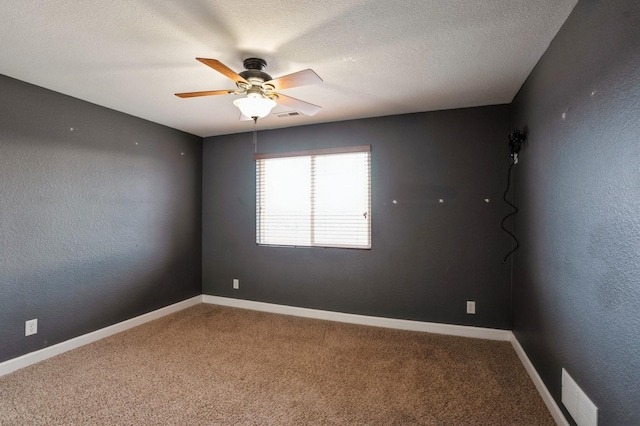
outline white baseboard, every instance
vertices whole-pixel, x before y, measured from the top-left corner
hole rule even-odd
[[[148,322],[193,306],[202,303],[202,296],[200,295],[139,316],[92,332],[24,355],[4,362],[0,363],[0,377],[20,369],[68,351],[85,345],[126,330]]]
[[[41,361],[118,333],[201,303],[211,304],[280,314],[363,325],[475,338],[503,341],[510,341],[513,347],[550,412],[556,423],[561,426],[570,425],[515,336],[511,331],[476,327],[414,321],[352,314],[281,305],[208,295],[200,295],[148,313],[113,325],[4,362],[0,363],[0,377]]]
[[[407,320],[360,315],[288,306],[238,299],[207,295],[202,295],[203,303],[213,304],[273,313],[355,324],[389,328],[433,333],[492,340],[511,341],[511,332],[507,330],[502,330],[468,326],[454,325]]]
[[[511,342],[514,349],[517,354],[546,405],[555,421],[558,426],[570,426],[559,406],[551,395],[541,378],[514,334],[511,332]]]

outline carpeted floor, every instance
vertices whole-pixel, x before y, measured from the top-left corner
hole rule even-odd
[[[554,425],[553,420],[509,343],[361,326],[272,314],[202,304],[66,353],[0,378],[0,425],[156,425],[160,424],[183,425]]]

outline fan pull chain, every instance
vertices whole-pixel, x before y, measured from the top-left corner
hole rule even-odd
[[[253,117],[254,121],[253,132],[253,138],[254,150],[254,154],[257,153],[257,129],[256,131],[257,121],[258,117]]]

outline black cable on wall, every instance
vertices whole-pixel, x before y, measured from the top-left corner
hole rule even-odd
[[[507,186],[502,198],[508,205],[514,209],[513,211],[503,218],[501,225],[502,229],[512,237],[516,245],[504,258],[502,263],[505,263],[509,256],[515,252],[519,247],[519,242],[516,236],[505,227],[505,223],[508,218],[518,213],[519,209],[513,204],[506,199],[510,188],[511,175],[514,165],[518,164],[518,154],[526,139],[526,135],[517,129],[515,129],[509,136],[509,143],[512,160],[508,170],[507,181]]]

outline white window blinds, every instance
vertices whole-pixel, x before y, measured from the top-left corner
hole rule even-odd
[[[370,146],[360,146],[344,148],[272,154],[256,154],[257,224],[256,240],[258,244],[269,245],[339,247],[367,249],[371,247],[371,233]]]

